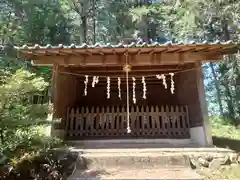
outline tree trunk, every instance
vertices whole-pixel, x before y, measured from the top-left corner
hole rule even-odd
[[[93,42],[95,45],[96,41],[96,2],[97,1],[93,0]]]
[[[228,79],[224,78],[223,80],[223,84],[225,88],[225,92],[227,99],[227,104],[228,108],[229,116],[232,120],[235,125],[236,125],[235,113],[234,108],[233,99],[231,91],[229,87],[229,83]],[[229,41],[231,38],[228,28],[228,22],[226,18],[224,16],[222,22],[222,27],[224,38],[225,41]],[[222,75],[224,76],[227,71],[229,71],[229,68],[227,66],[227,62],[223,63],[222,66],[223,70]],[[233,57],[233,55],[229,55],[229,59],[232,59]]]
[[[82,27],[82,34],[81,34],[83,41],[82,43],[87,43],[87,19],[85,15],[83,15],[82,17],[81,15]]]
[[[0,136],[1,144],[4,144],[4,136],[2,128],[0,131]]]
[[[214,83],[217,91],[217,99],[219,107],[220,115],[222,118],[223,116],[223,107],[221,99],[220,86],[220,85],[219,81],[215,72],[213,63],[210,63],[210,66],[212,74],[214,79]]]
[[[232,94],[228,86],[228,82],[224,81],[226,82],[223,82],[223,84],[225,88],[225,94],[227,99],[227,103],[229,115],[230,118],[233,122],[235,126],[237,124],[235,119],[234,116],[235,114],[233,105],[233,101]]]

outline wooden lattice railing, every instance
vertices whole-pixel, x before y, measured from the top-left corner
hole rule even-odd
[[[89,107],[71,108],[68,109],[66,125],[67,139],[79,139],[103,137],[109,138],[120,137],[131,137],[135,136],[140,137],[147,137],[170,138],[189,138],[189,121],[188,110],[187,106],[178,106],[172,107],[164,106],[166,107],[161,106],[160,109],[158,106],[149,108],[148,106],[144,107],[143,106],[139,107],[130,107],[130,121],[131,133],[127,135],[127,124],[126,107],[113,106],[109,106],[105,107],[95,107],[87,108]]]

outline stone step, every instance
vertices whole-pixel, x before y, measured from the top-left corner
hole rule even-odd
[[[77,166],[77,169],[85,168],[90,169],[113,169],[111,168],[120,169],[118,168],[125,169],[145,169],[150,167],[154,168],[175,167],[190,167],[190,161],[188,156],[182,155],[164,155],[156,153],[107,153],[109,154],[103,153],[104,154],[98,153],[85,153],[87,154],[82,154]]]
[[[198,147],[198,145],[190,140],[190,139],[177,140],[171,139],[172,140],[156,139],[119,139],[115,140],[89,140],[71,141],[67,141],[68,146],[73,146],[77,148],[92,149],[113,149],[132,148],[160,148],[169,147],[173,148],[186,147],[192,148],[190,147]]]
[[[217,148],[149,148],[149,146],[145,147],[144,146],[141,148],[101,148],[97,149],[93,148],[92,149],[84,148],[72,148],[71,151],[79,154],[79,159],[77,162],[76,170],[74,174],[68,180],[93,179],[138,179],[181,180],[203,180],[195,171],[190,168],[190,157],[192,156],[197,158],[201,156],[204,157],[210,157],[214,158],[221,157],[226,157],[224,156],[233,152],[227,149]]]
[[[109,179],[120,180],[129,179],[129,180],[133,179],[144,180],[148,179],[163,180],[203,180],[203,178],[198,174],[194,171],[188,168],[160,168],[156,169],[152,168],[147,168],[149,169],[139,169],[119,170],[115,169],[101,170],[75,171],[75,172],[72,176],[67,179],[70,180],[81,180],[85,179],[100,180],[105,180]]]
[[[152,167],[157,168],[167,167],[171,166],[186,167],[190,167],[190,158],[194,157],[198,159],[199,156],[206,157],[218,158],[223,158],[232,151],[226,149],[214,148],[154,148],[132,149],[125,148],[121,149],[73,149],[70,150],[79,153],[80,159],[78,163],[78,168],[84,167],[85,168],[114,168],[123,167],[127,169]]]

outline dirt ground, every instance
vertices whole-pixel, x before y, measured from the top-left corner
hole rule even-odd
[[[204,177],[205,177],[204,180],[240,180],[240,166],[239,164],[235,164],[230,166],[225,166],[221,167],[221,169],[214,172],[212,170],[205,168],[198,171],[198,173]]]

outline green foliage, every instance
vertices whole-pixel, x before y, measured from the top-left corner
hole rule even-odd
[[[29,155],[35,155],[40,152],[44,152],[49,150],[50,149],[58,147],[63,146],[63,142],[57,138],[49,137],[39,131],[39,126],[35,126],[26,130],[26,129],[23,130],[19,129],[6,140],[5,144],[0,146],[0,153],[3,155],[1,156],[3,160],[0,164],[6,164],[7,162],[12,164],[13,165],[17,164],[26,154]]]
[[[3,43],[24,44],[59,44],[63,42],[69,43],[70,36],[69,31],[70,25],[69,22],[71,21],[64,16],[65,12],[58,0],[53,0],[31,1],[27,0],[21,1],[18,0],[14,1],[7,1],[1,5],[5,10],[3,14],[2,18],[0,18],[0,24],[3,24],[0,29],[1,36]]]
[[[240,132],[238,127],[233,126],[230,122],[230,121],[217,117],[211,117],[210,120],[211,120],[212,128],[212,135],[221,138],[226,138],[236,140],[240,140]]]
[[[1,84],[0,85],[0,95],[1,93],[0,102],[0,138],[3,145],[6,143],[6,138],[10,138],[13,135],[19,130],[28,130],[32,126],[39,124],[45,123],[45,120],[47,116],[48,110],[48,105],[36,104],[32,104],[31,99],[32,96],[45,90],[49,83],[44,82],[43,78],[39,77],[35,77],[34,75],[29,72],[19,69],[21,70],[17,70],[15,74],[2,76],[0,80]]]
[[[48,104],[33,104],[32,99],[33,95],[41,94],[41,92],[45,91],[48,86],[48,82],[47,84],[42,77],[37,77],[36,75],[25,70],[20,69],[13,73],[5,71],[1,74],[0,83],[0,138],[0,164],[7,162],[11,162],[13,164],[18,163],[18,160],[26,153],[36,153],[40,151],[45,151],[52,148],[62,144],[60,140],[53,138],[48,137],[42,132],[40,127],[44,128],[44,127],[50,123],[50,122],[46,120],[50,109]]]

